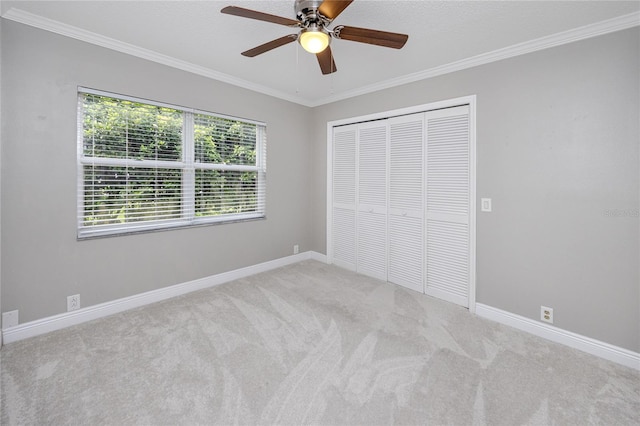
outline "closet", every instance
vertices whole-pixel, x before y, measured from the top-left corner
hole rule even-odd
[[[330,123],[331,136],[329,140],[328,261],[349,269],[468,307],[474,298],[474,246],[475,146],[469,104],[418,112],[347,123]]]

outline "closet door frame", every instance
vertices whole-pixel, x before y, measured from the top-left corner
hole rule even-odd
[[[333,215],[333,128],[342,126],[376,120],[386,119],[394,117],[465,105],[469,107],[470,155],[472,160],[470,164],[470,216],[469,220],[470,224],[469,242],[470,246],[469,283],[469,311],[475,314],[476,302],[476,164],[477,160],[476,151],[476,94],[462,97],[393,110],[327,122],[327,177],[326,212],[327,216],[326,225],[326,243],[327,263],[333,264],[333,231],[332,227]]]

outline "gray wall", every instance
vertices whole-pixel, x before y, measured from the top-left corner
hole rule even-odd
[[[473,94],[477,94],[477,197],[493,198],[493,213],[477,213],[477,301],[533,319],[540,319],[540,304],[554,308],[555,326],[635,351],[640,350],[639,203],[640,36],[638,28],[624,31],[498,62],[334,103],[314,109],[315,135],[314,168],[313,249],[325,253],[326,240],[326,122],[333,120],[358,116]],[[627,217],[607,217],[607,209],[627,212]]]
[[[21,323],[66,311],[66,295],[81,293],[83,307],[288,255],[297,242],[301,249],[326,253],[326,122],[472,94],[478,95],[477,125],[478,163],[477,197],[493,197],[494,212],[477,214],[477,301],[537,320],[541,303],[554,308],[556,326],[635,351],[640,351],[640,220],[632,214],[639,206],[640,33],[636,28],[311,109],[10,22],[2,23],[2,174],[1,178],[2,262],[2,312],[19,308]],[[77,242],[75,238],[76,168],[76,91],[78,85],[264,121],[268,124],[268,220]],[[632,213],[626,217],[606,216],[608,209]],[[298,136],[310,133],[315,136],[309,142]]]
[[[21,323],[66,312],[66,296],[79,293],[83,307],[290,255],[296,243],[301,251],[310,250],[310,178],[311,144],[302,138],[310,124],[311,109],[153,63],[8,21],[2,25],[2,60],[3,146],[1,190],[2,202],[2,312],[19,309]],[[255,221],[81,241],[76,241],[76,118],[77,85],[267,122],[268,137],[267,219]]]
[[[2,200],[1,193],[2,181],[1,177],[2,163],[2,128],[4,124],[4,120],[2,118],[2,106],[1,85],[0,88],[0,308],[2,304],[2,243],[1,245],[2,234],[1,230],[2,226],[1,214],[2,210]],[[0,40],[0,83],[2,80],[2,48],[1,37]],[[2,333],[0,333],[0,347],[2,347],[3,341]],[[0,36],[2,32],[2,22],[4,21],[0,18]],[[1,325],[1,318],[0,320],[0,327]],[[1,309],[0,312],[4,312]]]

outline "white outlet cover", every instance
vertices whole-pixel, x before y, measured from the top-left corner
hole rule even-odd
[[[68,296],[67,299],[67,312],[76,310],[80,308],[80,296],[81,295],[77,294],[76,295]]]
[[[8,328],[17,326],[19,323],[19,313],[18,309],[13,311],[9,311],[2,314],[2,328],[3,330]]]
[[[541,321],[542,321],[553,324],[554,319],[553,318],[553,308],[548,307],[544,306],[541,306],[541,311],[540,317]]]
[[[492,199],[490,198],[481,198],[481,211],[484,212],[491,212],[492,210]]]

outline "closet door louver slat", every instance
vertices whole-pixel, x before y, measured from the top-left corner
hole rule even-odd
[[[389,153],[389,236],[388,281],[423,293],[423,267],[424,263],[423,226],[424,191],[423,180],[423,149],[424,113],[389,119],[389,138],[390,142]]]
[[[426,280],[425,293],[467,307],[469,306],[470,260],[470,160],[469,110],[466,106],[426,112],[426,186]]]
[[[336,265],[355,270],[356,264],[356,153],[357,125],[334,128],[333,174],[332,178],[333,190],[332,224],[333,260]]]
[[[376,278],[386,280],[387,276],[387,152],[388,128],[385,122],[374,122],[360,125],[358,129],[358,196],[357,229],[357,272]]]

